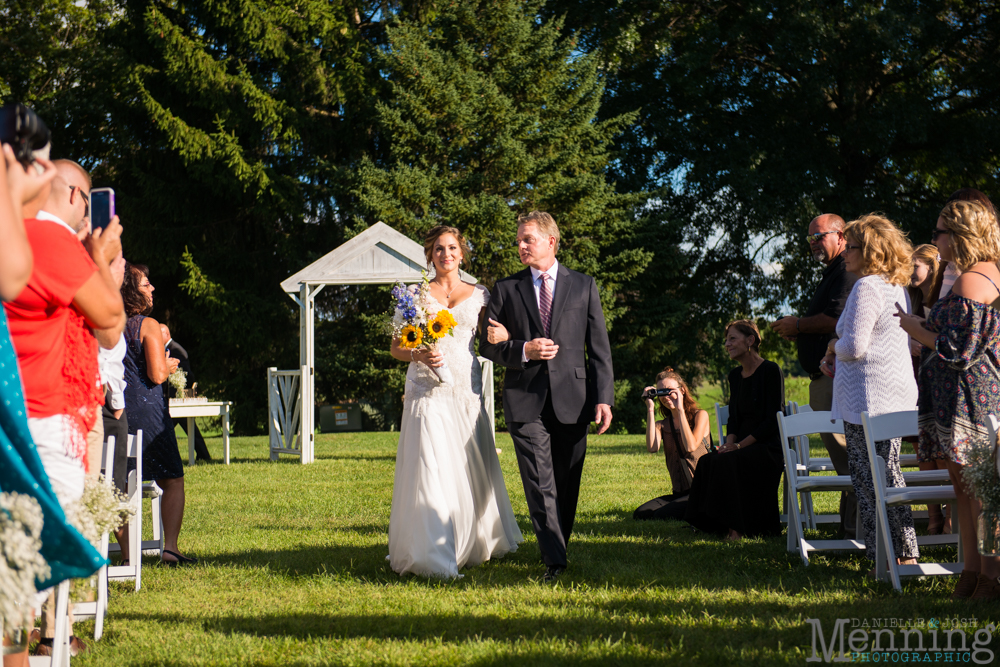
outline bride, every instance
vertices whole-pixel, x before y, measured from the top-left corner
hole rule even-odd
[[[396,572],[448,578],[461,577],[459,570],[516,550],[523,538],[514,518],[497,456],[489,419],[481,403],[482,370],[473,350],[473,337],[489,297],[488,289],[461,281],[459,267],[469,246],[458,229],[439,225],[429,231],[424,241],[425,256],[436,270],[430,285],[431,302],[424,304],[430,314],[447,307],[457,322],[452,335],[439,339],[435,350],[402,348],[399,338],[392,340],[391,355],[408,363],[402,422],[398,446],[388,540],[390,566]],[[441,382],[433,370],[448,366],[447,385]]]

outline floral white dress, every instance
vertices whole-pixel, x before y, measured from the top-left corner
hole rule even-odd
[[[490,296],[483,286],[476,286],[473,295],[450,310],[457,323],[451,336],[445,336],[437,343],[451,372],[450,384],[443,384],[424,363],[411,363],[407,372],[403,414],[397,456],[388,541],[390,567],[399,574],[408,573],[446,578],[460,577],[459,570],[516,550],[523,538],[515,520],[499,463],[489,421],[481,402],[482,381],[480,364],[473,351],[473,340],[481,310]],[[432,299],[426,306],[431,314],[445,307]]]

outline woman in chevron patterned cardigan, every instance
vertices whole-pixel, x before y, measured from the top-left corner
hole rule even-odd
[[[837,338],[830,341],[827,355],[821,363],[823,369],[834,369],[833,418],[843,418],[850,473],[857,497],[861,528],[866,544],[874,546],[876,524],[874,488],[860,415],[864,411],[873,416],[916,408],[917,388],[910,359],[909,336],[898,326],[896,304],[908,305],[907,287],[912,271],[912,248],[899,228],[884,216],[869,214],[849,223],[845,229],[845,268],[859,277],[849,296],[837,325]],[[894,549],[901,563],[914,563],[919,554],[911,511],[908,506],[889,508],[888,516]],[[886,487],[906,486],[899,465],[900,438],[875,442],[877,452],[886,462]],[[865,555],[874,562],[875,549],[870,548]]]

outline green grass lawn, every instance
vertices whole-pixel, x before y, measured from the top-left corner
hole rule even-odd
[[[867,562],[857,556],[813,556],[810,567],[786,552],[784,538],[727,543],[673,522],[634,522],[630,514],[640,503],[669,491],[662,457],[646,453],[642,436],[591,436],[575,532],[569,549],[570,567],[554,586],[545,584],[509,437],[499,434],[500,458],[515,512],[527,540],[515,554],[467,571],[463,580],[447,582],[397,575],[388,568],[386,541],[395,458],[396,433],[318,435],[315,463],[304,467],[291,458],[269,462],[266,437],[232,439],[232,465],[201,464],[187,470],[187,507],[181,546],[202,558],[197,567],[170,570],[147,558],[140,593],[126,583],[114,582],[104,638],[74,665],[442,665],[518,665],[803,664],[812,653],[810,617],[820,619],[828,636],[837,618],[860,619],[976,618],[977,627],[1000,620],[997,605],[949,601],[953,580],[908,581],[901,596],[885,585],[866,581]],[[925,554],[941,559],[954,556],[947,548]],[[212,454],[221,456],[221,440],[209,438]],[[816,502],[826,512],[834,509],[833,497]],[[92,623],[79,623],[76,634],[92,632]]]

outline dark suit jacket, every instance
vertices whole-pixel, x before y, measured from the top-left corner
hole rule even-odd
[[[560,348],[553,360],[522,363],[522,348],[527,341],[544,336],[530,269],[525,270],[497,282],[491,294],[486,316],[503,324],[509,332],[510,340],[494,345],[487,342],[485,320],[480,340],[480,354],[507,368],[504,383],[503,399],[505,419],[509,422],[531,422],[540,415],[549,391],[557,419],[562,423],[581,423],[593,420],[595,406],[599,403],[614,405],[613,367],[606,325],[595,281],[592,277],[568,269],[560,263],[553,299],[550,337]]]

